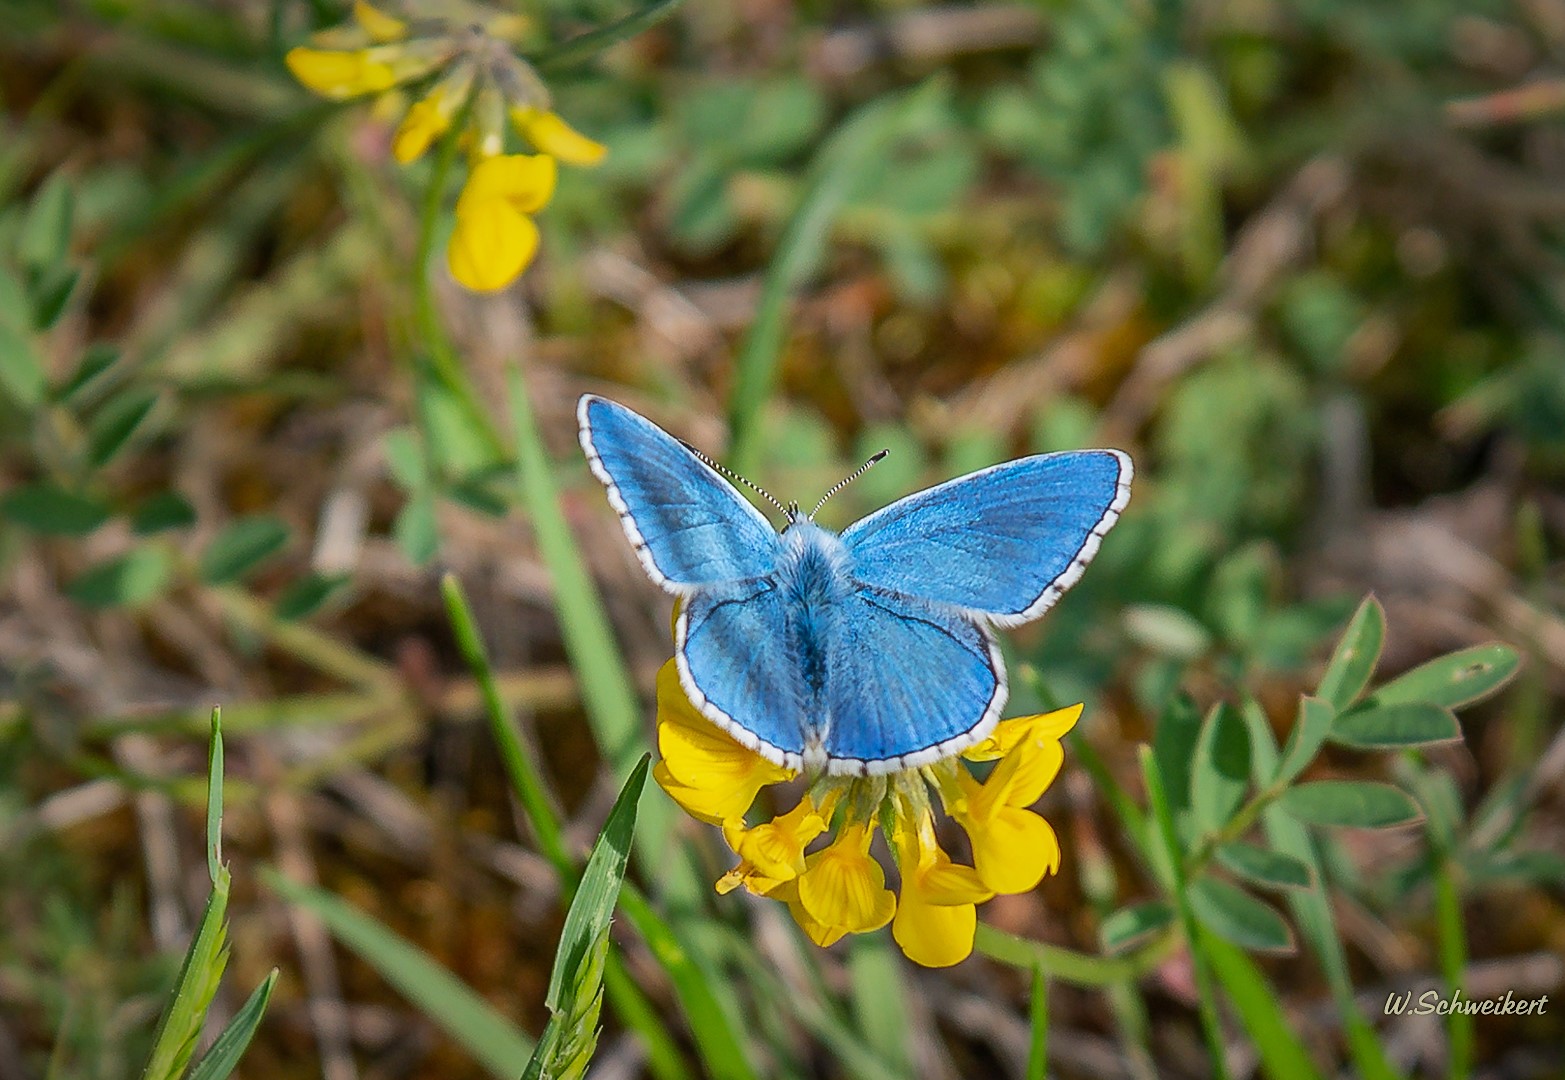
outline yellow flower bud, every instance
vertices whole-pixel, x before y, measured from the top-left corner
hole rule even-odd
[[[510,110],[512,121],[522,135],[536,150],[571,165],[590,166],[598,164],[606,153],[606,147],[574,130],[558,115],[548,110],[518,105]]]

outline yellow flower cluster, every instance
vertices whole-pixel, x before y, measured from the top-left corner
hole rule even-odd
[[[337,100],[384,92],[426,80],[429,85],[404,114],[392,140],[392,154],[403,164],[412,163],[460,121],[471,168],[459,200],[447,260],[452,275],[460,284],[476,291],[495,291],[510,283],[528,267],[539,245],[538,229],[532,218],[553,197],[557,162],[588,167],[601,161],[606,148],[574,130],[551,109],[549,91],[531,66],[514,54],[510,41],[525,24],[519,17],[497,13],[478,14],[473,5],[463,4],[458,14],[403,20],[362,0],[354,4],[355,23],[317,34],[314,46],[292,48],[285,59],[294,76],[312,92]],[[507,122],[536,153],[506,153]]]
[[[953,965],[971,954],[977,923],[976,906],[995,895],[1028,892],[1059,865],[1061,848],[1046,819],[1028,809],[1048,788],[1064,762],[1061,739],[1077,722],[1083,706],[1001,721],[991,736],[960,755],[967,762],[996,762],[982,781],[957,757],[882,777],[816,777],[792,810],[751,826],[745,820],[762,787],[794,780],[798,775],[741,746],[700,714],[683,692],[673,660],[660,671],[657,684],[659,761],[653,773],[662,788],[692,816],[720,827],[740,862],[716,883],[719,893],[739,888],[783,901],[808,936],[821,946],[891,924],[894,939],[909,958],[930,968]],[[940,845],[936,830],[935,802],[968,834],[974,865],[958,864]],[[887,887],[885,871],[869,851],[876,828],[883,828],[901,877],[900,897]],[[834,835],[815,851],[810,848],[829,832]]]

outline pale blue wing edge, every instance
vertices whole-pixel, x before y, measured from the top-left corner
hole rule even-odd
[[[726,495],[739,515],[738,521],[741,533],[746,519],[754,525],[757,535],[746,536],[735,534],[733,548],[753,553],[759,545],[775,551],[777,533],[771,523],[723,477],[651,421],[625,406],[597,395],[585,394],[579,399],[577,411],[579,441],[592,473],[605,486],[608,500],[618,516],[625,534],[649,578],[662,589],[677,596],[687,596],[721,578],[700,580],[680,579],[672,569],[661,566],[620,485],[600,453],[595,442],[591,412],[593,405],[600,405],[627,415],[633,423],[645,425],[647,436],[664,440],[687,460],[693,477],[706,483]],[[772,569],[771,565],[757,564],[733,575],[735,579],[756,576]]]
[[[852,524],[842,535],[843,542],[858,554],[863,550],[855,546],[877,521],[891,515],[917,512],[919,505],[936,501],[941,493],[990,474],[1028,462],[1075,455],[1103,454],[1112,457],[1118,465],[1114,494],[1096,521],[1086,532],[1078,549],[1067,561],[1064,569],[1047,581],[1035,597],[1017,611],[997,611],[961,604],[956,606],[999,627],[1013,627],[1035,620],[1050,608],[1081,576],[1101,545],[1103,538],[1116,522],[1129,500],[1134,469],[1132,459],[1122,451],[1104,448],[1042,455],[1002,463],[958,477],[901,499]],[[907,587],[896,590],[918,597],[916,588]],[[865,578],[867,583],[888,588],[886,582]]]

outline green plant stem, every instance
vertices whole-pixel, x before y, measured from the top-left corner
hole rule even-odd
[[[1099,988],[1135,981],[1152,970],[1172,953],[1177,945],[1177,935],[1162,933],[1123,956],[1107,957],[1078,952],[1013,935],[980,922],[975,937],[975,950],[993,959],[1021,969],[1038,971],[1048,977],[1082,987]]]
[[[1442,851],[1437,854],[1438,861],[1435,876],[1435,889],[1439,959],[1447,995],[1453,998],[1461,987],[1467,963],[1467,946],[1460,893],[1456,876],[1457,870],[1448,854]],[[1449,1058],[1446,1074],[1452,1080],[1467,1080],[1472,1074],[1475,1043],[1475,1017],[1466,1014],[1452,1013],[1448,1018]]]
[[[204,586],[207,592],[228,619],[323,673],[334,676],[352,685],[372,690],[384,690],[397,684],[397,675],[391,666],[301,622],[279,618],[270,607],[241,588],[226,586]]]
[[[535,57],[532,63],[541,72],[548,73],[567,68],[640,33],[673,15],[684,0],[655,0],[655,2],[619,20],[575,37]]]
[[[1199,946],[1200,939],[1198,927],[1190,902],[1177,831],[1164,788],[1159,768],[1150,747],[1143,745],[1140,749],[1141,766],[1148,796],[1166,854],[1170,889],[1176,902],[1180,925],[1188,948],[1198,995],[1198,1008],[1212,1063],[1212,1074],[1220,1080],[1228,1079],[1225,1049],[1217,1007],[1215,984],[1207,959]]]

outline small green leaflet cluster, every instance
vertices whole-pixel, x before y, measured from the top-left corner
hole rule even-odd
[[[223,758],[220,712],[214,708],[209,759],[207,834],[208,870],[213,885],[200,923],[183,962],[178,980],[160,1022],[154,1046],[141,1080],[223,1080],[230,1075],[249,1043],[265,1011],[277,976],[275,968],[260,984],[198,1062],[189,1068],[211,1004],[227,964],[228,953],[226,914],[231,878],[221,859],[221,821]]]
[[[75,295],[81,271],[72,264],[70,249],[75,202],[70,185],[59,175],[45,183],[21,213],[13,244],[0,252],[0,430],[30,452],[35,478],[0,495],[0,521],[42,538],[83,539],[116,519],[128,523],[132,546],[81,571],[68,585],[68,594],[81,605],[97,608],[136,607],[157,598],[174,584],[181,564],[180,533],[196,523],[196,509],[176,490],[128,493],[116,484],[117,467],[166,430],[178,407],[163,381],[112,345],[100,342],[86,346],[72,369],[60,379],[50,380],[40,339],[58,325]],[[198,554],[192,573],[202,582],[215,585],[239,582],[284,548],[291,538],[287,525],[268,515],[229,522]],[[284,618],[299,618],[317,609],[346,579],[311,573],[292,584],[278,600],[277,613]]]
[[[1483,645],[1438,658],[1370,692],[1369,688],[1385,638],[1385,617],[1377,601],[1369,597],[1354,615],[1313,695],[1301,698],[1296,721],[1280,751],[1272,740],[1270,721],[1255,700],[1246,699],[1237,707],[1223,702],[1199,717],[1187,699],[1176,699],[1160,719],[1152,751],[1175,825],[1177,856],[1188,882],[1188,903],[1196,921],[1215,936],[1252,951],[1289,951],[1295,946],[1292,931],[1277,910],[1248,891],[1257,888],[1284,893],[1316,889],[1320,882],[1314,860],[1276,844],[1262,845],[1245,838],[1278,813],[1304,826],[1378,828],[1411,825],[1423,820],[1428,809],[1400,787],[1371,780],[1299,780],[1327,742],[1357,751],[1409,751],[1462,739],[1454,710],[1485,698],[1506,684],[1518,666],[1517,652],[1502,644]],[[1168,926],[1175,919],[1176,906],[1158,900],[1124,907],[1105,920],[1100,933],[1106,950],[1121,953]]]

